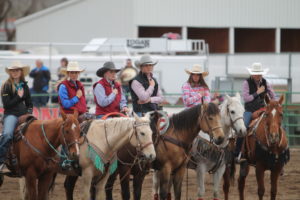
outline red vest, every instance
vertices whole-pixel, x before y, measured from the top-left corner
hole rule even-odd
[[[75,96],[78,89],[81,89],[83,94],[82,96],[76,104],[72,107],[67,109],[63,107],[59,95],[58,97],[59,103],[61,106],[61,107],[65,113],[72,114],[76,107],[80,115],[86,112],[87,110],[85,95],[84,88],[81,82],[80,81],[76,81],[77,87],[77,89],[73,83],[67,80],[64,80],[59,84],[57,88],[59,88],[61,84],[64,84],[66,86],[69,98],[71,99]]]
[[[120,112],[121,91],[121,86],[119,83],[115,82],[115,84],[114,88],[118,90],[118,93],[112,103],[105,107],[101,107],[97,102],[97,100],[95,94],[94,95],[94,100],[96,104],[96,115],[104,115],[113,112]],[[111,94],[113,89],[112,88],[109,82],[104,78],[103,78],[92,86],[95,88],[97,84],[101,84],[104,87],[105,91],[105,95],[108,96]]]

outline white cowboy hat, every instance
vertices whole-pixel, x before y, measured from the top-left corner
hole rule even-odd
[[[63,68],[61,69],[61,73],[65,73],[73,71],[77,72],[81,72],[85,71],[84,69],[80,68],[79,63],[75,61],[72,61],[68,63],[67,68]]]
[[[265,69],[263,68],[261,63],[253,63],[251,67],[252,68],[247,68],[247,69],[251,76],[252,75],[263,75],[267,74],[267,73],[269,70],[269,68],[265,68]]]
[[[191,69],[192,70],[186,69],[185,68],[186,73],[190,75],[191,74],[202,74],[203,77],[207,76],[209,73],[209,72],[203,70],[202,66],[198,64],[194,64]]]
[[[159,62],[157,61],[152,59],[150,55],[144,55],[142,56],[141,56],[140,60],[135,61],[135,66],[139,68],[143,65],[148,64],[155,65]]]
[[[30,71],[30,66],[22,64],[20,61],[13,61],[10,66],[6,67],[5,70],[7,74],[9,74],[9,70],[14,69],[22,69],[24,77],[28,75]]]

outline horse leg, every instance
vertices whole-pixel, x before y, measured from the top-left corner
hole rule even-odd
[[[48,200],[49,194],[49,190],[51,183],[51,182],[53,179],[54,173],[52,172],[48,172],[39,177],[38,182],[38,199],[41,200]]]
[[[139,200],[141,199],[141,195],[142,185],[146,174],[142,172],[134,176],[133,182],[134,196],[134,200]]]
[[[181,198],[181,191],[183,179],[186,168],[185,166],[180,168],[179,168],[173,176],[173,182],[174,192],[175,200],[180,200]]]
[[[130,184],[129,186],[130,175],[129,170],[131,170],[127,167],[121,167],[123,168],[119,168],[119,175],[121,186],[122,199],[125,200],[129,200],[130,198]]]
[[[228,200],[229,195],[230,181],[230,168],[227,166],[226,165],[225,171],[223,177],[223,181],[224,179],[223,185],[224,199],[227,200]]]
[[[86,200],[89,199],[90,195],[90,189],[93,176],[93,169],[94,167],[92,166],[90,166],[82,170],[83,183],[82,186],[82,193],[81,191],[82,195],[82,200]]]
[[[4,175],[1,174],[0,177],[0,187],[1,187],[4,181]]]
[[[115,181],[118,174],[118,173],[116,170],[114,173],[110,175],[107,182],[105,186],[106,198],[106,200],[113,200],[112,192],[113,190],[113,186]]]
[[[275,200],[276,199],[277,191],[277,186],[279,174],[281,173],[282,167],[278,168],[280,167],[276,168],[273,170],[271,170],[271,200]]]
[[[159,190],[160,200],[167,200],[168,190],[169,183],[170,179],[171,168],[167,166],[165,166],[160,170],[158,171],[159,183]]]
[[[256,176],[258,187],[258,192],[259,200],[263,200],[264,192],[265,194],[264,178],[264,173],[265,169],[261,165],[260,163],[257,163],[256,168]]]
[[[206,168],[204,164],[198,163],[196,170],[197,177],[198,189],[198,199],[200,200],[204,197],[205,191],[205,186],[204,181],[205,183],[205,178]]]
[[[104,175],[106,176],[101,177],[101,179],[95,186],[94,184],[95,188],[95,190],[96,194],[95,192],[96,198],[98,200],[104,200],[105,198],[105,186],[107,181],[109,177],[109,172],[108,172]]]
[[[240,174],[238,180],[238,187],[240,200],[244,200],[244,190],[246,178],[249,172],[249,166],[246,162],[240,164]]]
[[[223,165],[219,167],[217,171],[213,174],[213,182],[214,188],[213,186],[214,195],[214,199],[217,200],[219,197],[219,188],[222,177],[224,175],[225,169],[226,167],[224,163]]]
[[[73,200],[73,192],[75,187],[76,181],[77,183],[78,176],[66,176],[64,183],[64,185],[66,197],[67,200]]]
[[[152,181],[153,179],[152,189],[152,193],[154,196],[154,200],[159,200],[158,196],[159,182],[158,172],[156,169],[153,174]]]
[[[37,200],[37,196],[36,181],[36,176],[32,176],[26,175],[25,179],[26,183],[26,189],[28,192],[28,196],[30,200]],[[28,172],[27,174],[29,174]]]

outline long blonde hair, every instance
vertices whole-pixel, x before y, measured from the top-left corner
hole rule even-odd
[[[14,81],[10,74],[9,73],[9,78],[2,84],[1,89],[1,95],[2,95],[5,84],[7,86],[10,86],[12,88],[13,94],[16,90],[16,88],[14,82]],[[25,79],[24,74],[22,69],[21,71],[20,82],[23,81],[21,82],[25,82]]]

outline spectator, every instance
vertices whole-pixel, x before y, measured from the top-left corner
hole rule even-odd
[[[66,77],[66,75],[65,71],[67,70],[68,62],[69,62],[67,58],[65,58],[65,57],[61,59],[60,62],[60,68],[59,66],[57,70],[58,80],[61,80]]]
[[[40,60],[36,60],[36,68],[33,69],[30,73],[30,77],[34,79],[33,82],[33,86],[31,89],[31,94],[38,95],[32,97],[32,101],[33,105],[37,107],[41,107],[46,105],[49,99],[48,93],[50,77],[50,73],[49,69],[45,66],[44,66],[42,61]]]

